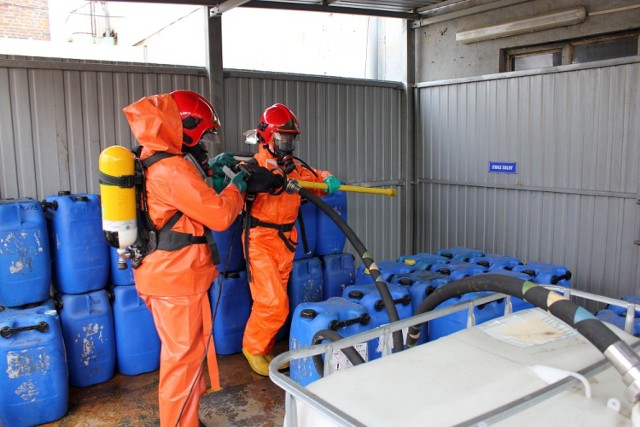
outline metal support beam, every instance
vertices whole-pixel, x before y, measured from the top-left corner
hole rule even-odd
[[[209,9],[210,16],[218,16],[235,8],[243,5],[249,2],[249,0],[227,0],[222,3],[212,7]]]
[[[412,12],[404,12],[379,9],[372,9],[352,7],[342,6],[333,6],[328,3],[323,2],[323,5],[315,4],[281,2],[260,0],[251,0],[243,5],[243,7],[250,7],[268,9],[278,9],[316,12],[337,13],[356,15],[387,17],[405,19],[414,19],[418,16]]]
[[[222,15],[212,14],[210,7],[205,17],[207,33],[205,46],[206,50],[206,66],[208,74],[209,86],[209,93],[207,97],[212,103],[223,125],[218,129],[218,133],[222,142],[222,151],[225,151],[224,138],[224,118],[223,116],[225,103],[224,94],[223,66],[222,43]]]
[[[418,252],[415,233],[417,213],[416,180],[415,172],[417,159],[415,154],[416,150],[415,107],[415,98],[414,94],[416,79],[416,55],[415,44],[416,32],[412,30],[411,26],[412,22],[407,20],[406,35],[406,78],[404,101],[402,108],[402,122],[403,128],[402,132],[404,141],[403,148],[404,153],[403,160],[405,166],[404,177],[405,183],[404,222],[406,226],[404,229],[404,253],[414,253]]]

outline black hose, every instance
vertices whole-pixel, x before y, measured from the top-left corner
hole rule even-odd
[[[315,333],[312,339],[312,345],[315,345],[327,340],[334,342],[344,338],[344,337],[335,331],[328,329],[324,329]],[[341,350],[354,366],[366,363],[360,354],[353,346],[351,346],[341,349]],[[314,355],[312,358],[316,369],[321,378],[324,376],[324,361],[321,355]]]
[[[414,313],[416,315],[430,311],[446,300],[473,292],[488,291],[506,294],[523,299],[532,304],[549,312],[574,328],[602,352],[621,339],[585,309],[570,301],[563,298],[558,294],[534,283],[513,277],[494,274],[481,274],[460,279],[449,283],[437,289],[421,303]],[[406,346],[411,347],[415,345],[419,338],[421,324],[410,326]]]
[[[299,186],[295,180],[289,180],[286,186],[286,190],[291,193],[297,193],[313,203],[332,219],[332,220],[341,230],[352,245],[369,271],[380,294],[391,323],[395,322],[399,320],[398,312],[389,289],[371,255],[358,237],[343,219],[329,206],[313,193]],[[393,339],[393,347],[396,352],[402,351],[404,347],[404,341],[402,331],[396,331],[392,333]]]

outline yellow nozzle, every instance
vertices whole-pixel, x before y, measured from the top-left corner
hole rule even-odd
[[[365,187],[361,186],[347,185],[342,184],[338,189],[342,191],[351,192],[374,194],[384,195],[391,196],[396,196],[398,192],[394,189],[376,188]],[[306,181],[297,181],[298,185],[303,188],[310,189],[319,189],[326,190],[329,186],[325,183],[321,183]]]

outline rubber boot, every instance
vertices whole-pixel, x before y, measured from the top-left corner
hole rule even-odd
[[[290,363],[291,362],[287,361],[278,368],[279,371],[281,371],[289,369],[290,365]],[[264,356],[268,363],[271,363],[275,356],[272,354],[267,354]]]
[[[253,371],[262,376],[269,376],[269,363],[264,355],[254,355],[250,354],[247,350],[243,348],[242,351],[250,366]]]

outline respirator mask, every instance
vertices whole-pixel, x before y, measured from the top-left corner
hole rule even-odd
[[[287,174],[291,172],[295,169],[294,157],[293,154],[298,136],[298,134],[273,132],[273,142],[275,153],[278,159],[278,164]]]

